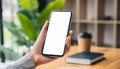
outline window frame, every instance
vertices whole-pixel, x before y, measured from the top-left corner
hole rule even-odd
[[[2,0],[0,0],[0,36],[1,40],[0,38],[0,44],[3,45],[4,43],[3,34],[3,30],[2,17]]]
[[[0,0],[0,45],[1,47],[4,43],[3,32],[3,26],[2,21],[3,23],[2,18],[2,0]],[[5,62],[5,56],[4,52],[0,52],[0,53],[2,57],[0,58],[2,58],[1,62]]]

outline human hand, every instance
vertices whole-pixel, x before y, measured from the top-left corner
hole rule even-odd
[[[51,57],[53,58],[49,57],[47,57],[43,56],[41,52],[42,52],[42,48],[44,43],[45,38],[48,27],[48,21],[46,21],[41,31],[41,32],[38,37],[35,43],[34,44],[34,45],[31,51],[28,53],[32,58],[36,66],[40,65],[41,64],[47,63],[56,59],[56,58]],[[66,48],[65,53],[67,53],[70,49],[71,41],[72,31],[69,31],[69,34],[66,40]]]

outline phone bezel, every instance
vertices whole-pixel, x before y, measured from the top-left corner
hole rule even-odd
[[[46,37],[42,48],[42,55],[49,57],[60,57],[64,56],[65,52],[66,45],[65,43],[63,54],[61,55],[47,54],[43,53],[45,41],[46,41]],[[66,38],[68,35],[68,34],[70,27],[71,23],[70,25],[72,17],[72,12],[70,11],[61,10],[57,11],[59,10],[53,10],[55,11],[51,11],[49,18],[50,21],[51,18],[51,14],[54,12],[70,12],[71,13],[69,23],[67,34]],[[49,30],[49,26],[48,24],[48,28]],[[48,30],[47,31],[48,33]]]

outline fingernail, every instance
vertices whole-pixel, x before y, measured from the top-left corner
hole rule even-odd
[[[48,20],[45,21],[48,23]]]

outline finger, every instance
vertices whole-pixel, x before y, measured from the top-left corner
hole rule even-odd
[[[70,30],[68,36],[72,36],[73,32],[74,31]]]
[[[71,43],[71,39],[73,31],[71,30],[70,29],[68,36],[66,40],[66,51],[67,53],[70,49]]]
[[[66,40],[66,51],[67,53],[70,49],[71,43],[71,36],[68,36]]]

